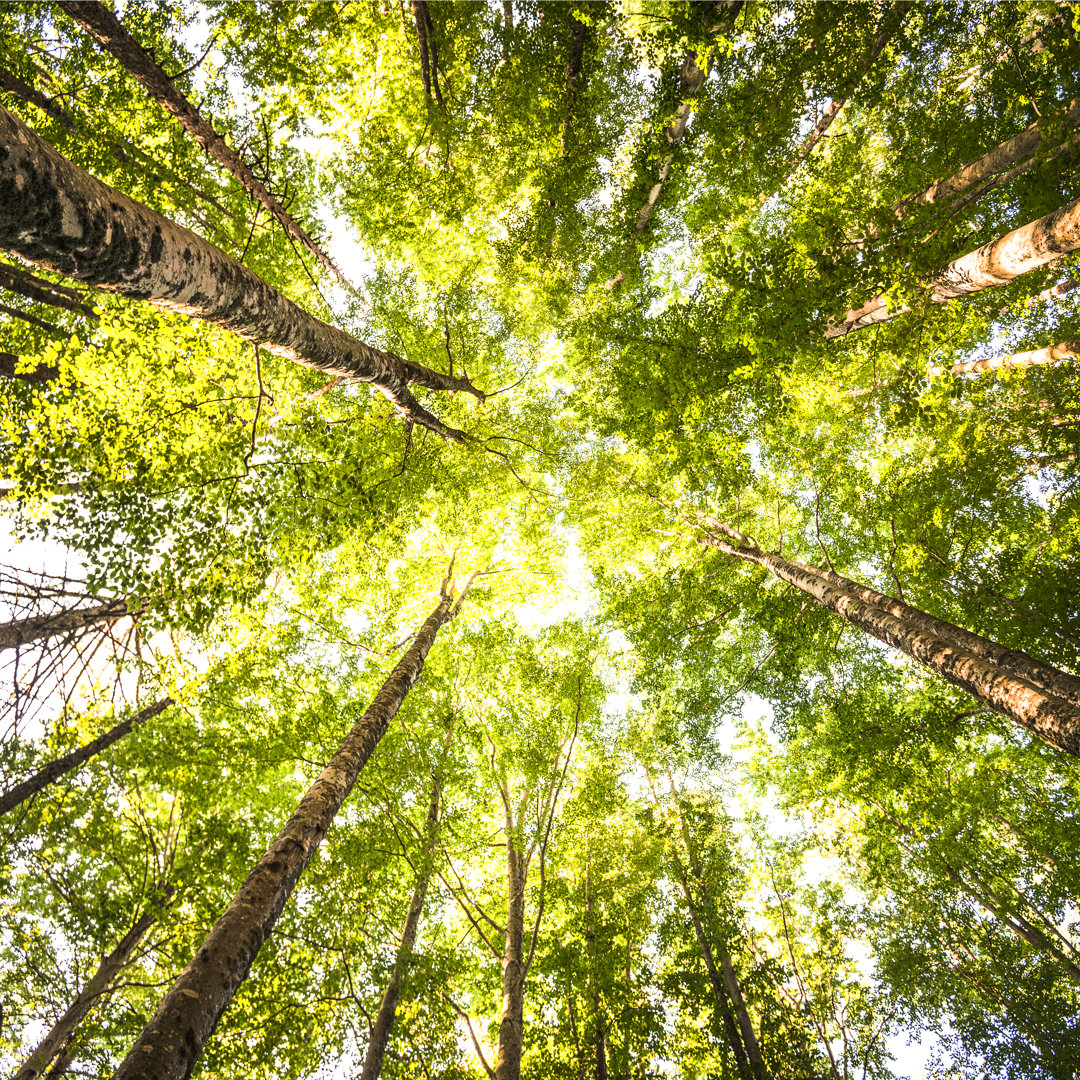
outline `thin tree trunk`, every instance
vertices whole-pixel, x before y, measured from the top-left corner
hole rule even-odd
[[[991,357],[955,364],[948,368],[935,367],[931,369],[933,375],[951,374],[953,375],[1010,369],[1049,364],[1062,360],[1073,359],[1080,354],[1080,340],[1073,340],[1039,349]]]
[[[362,1069],[360,1080],[377,1080],[395,1019],[400,993],[400,985],[413,949],[432,871],[432,859],[439,819],[440,784],[436,778],[432,788],[427,817],[427,843],[424,855],[425,863],[418,878],[412,894],[393,969],[372,1028]]]
[[[48,322],[14,307],[0,303],[0,313],[19,319],[41,330],[58,335],[65,335],[66,333],[63,329],[55,324]]]
[[[844,106],[857,84],[865,75],[903,22],[913,4],[912,0],[898,0],[885,14],[869,50],[862,60],[851,81],[852,89],[842,96],[837,96],[831,100],[809,135],[805,138],[799,149],[793,172],[805,161],[825,134]]]
[[[503,959],[503,1002],[499,1033],[499,1044],[495,1070],[495,1080],[520,1080],[523,1037],[524,966],[523,961],[525,890],[525,855],[515,849],[511,822],[507,829],[507,874],[508,908]]]
[[[674,159],[674,150],[683,140],[693,104],[690,100],[682,100],[665,131],[665,136],[672,149],[662,163],[657,181],[650,190],[649,194],[639,213],[635,228],[637,235],[642,235],[652,215],[669,178]],[[679,81],[680,97],[690,99],[698,95],[706,80],[708,68],[708,62],[704,70],[697,65],[695,52],[689,51],[686,56],[681,67]]]
[[[1006,284],[1025,273],[1046,265],[1062,255],[1080,248],[1080,198],[1064,207],[992,241],[952,262],[928,281],[928,303],[939,304],[992,287]],[[831,321],[824,333],[826,339],[843,336],[855,330],[890,320],[911,310],[907,305],[889,310],[887,297],[881,294],[859,309],[848,311],[841,321]]]
[[[734,545],[708,532],[701,541],[733,556],[768,568],[777,578],[791,584],[860,629],[922,663],[993,710],[1007,716],[1057,748],[1080,757],[1080,705],[1076,704],[1078,678],[941,620],[834,574],[762,551],[750,539],[711,517],[707,522],[734,540]]]
[[[560,135],[560,145],[562,152],[566,154],[570,124],[577,92],[577,84],[582,65],[585,36],[587,28],[586,24],[572,17],[572,27],[571,48],[564,74],[564,111]]]
[[[98,0],[60,0],[60,6],[75,20],[170,114],[175,117],[203,148],[240,182],[246,192],[265,207],[272,217],[315,258],[324,269],[348,287],[352,286],[326,253],[280,204],[242,159],[201,115],[148,53],[128,32],[112,12]]]
[[[56,380],[59,376],[59,369],[56,365],[39,364],[35,367],[27,371],[20,372],[16,370],[21,358],[17,355],[5,352],[0,352],[0,378],[12,379],[34,384],[45,384]]]
[[[114,1075],[114,1080],[186,1080],[220,1018],[245,978],[299,879],[364,766],[407,695],[420,676],[427,655],[441,627],[451,620],[459,609],[468,585],[455,602],[449,577],[440,588],[441,599],[364,714],[358,720],[243,885],[186,968],[176,980]]]
[[[715,963],[708,937],[705,932],[692,897],[687,876],[676,856],[676,864],[695,935],[713,990],[715,999],[719,1008],[728,1042],[736,1060],[737,1068],[741,1075],[751,1076],[749,1060],[730,1003],[724,981]]]
[[[1047,120],[1040,120],[1009,139],[1001,143],[950,176],[935,182],[922,191],[895,204],[891,209],[897,219],[901,219],[912,209],[925,204],[947,200],[973,186],[1010,169],[1034,155],[1043,143],[1040,125],[1047,126]],[[1080,127],[1080,105],[1074,100],[1065,111],[1050,119],[1063,125],[1066,129]],[[1075,140],[1075,136],[1066,141],[1059,150],[1067,149]]]
[[[44,279],[39,278],[13,265],[0,262],[0,288],[19,293],[28,299],[40,303],[61,308],[73,313],[80,314],[96,320],[97,317],[90,306],[80,302],[80,294],[77,290],[55,284]]]
[[[0,147],[7,148],[0,162],[0,245],[33,263],[120,294],[207,321],[291,361],[337,376],[374,384],[409,419],[439,433],[463,441],[465,434],[445,426],[417,402],[408,389],[409,382],[435,389],[464,391],[484,399],[466,378],[448,377],[375,348],[310,315],[243,265],[193,233],[110,188],[67,161],[4,108],[0,107]]]
[[[594,901],[591,883],[591,870],[587,851],[585,884],[586,896],[586,935],[595,1033],[594,1056],[594,1080],[607,1080],[606,1034],[599,987],[599,966],[597,954],[594,915]]]
[[[110,624],[123,618],[137,616],[145,609],[141,604],[131,608],[125,600],[116,600],[105,604],[92,607],[70,609],[53,614],[33,616],[0,624],[0,651],[17,648],[25,644],[103,623]]]
[[[148,930],[158,919],[160,907],[146,911],[122,939],[113,951],[103,958],[96,971],[65,1012],[57,1021],[14,1075],[12,1080],[37,1080],[57,1055],[68,1048],[76,1028],[111,985],[116,977],[127,965],[135,949]]]
[[[106,749],[132,730],[136,726],[158,715],[175,702],[170,698],[165,698],[119,723],[98,738],[51,762],[27,780],[19,784],[0,796],[0,815],[11,810],[56,780],[79,767],[92,757]]]

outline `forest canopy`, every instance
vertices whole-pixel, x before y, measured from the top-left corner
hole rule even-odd
[[[1080,1048],[1080,3],[984,0],[502,0],[21,0],[0,5],[0,1024],[0,1067],[13,1077],[688,1080],[1079,1080]]]

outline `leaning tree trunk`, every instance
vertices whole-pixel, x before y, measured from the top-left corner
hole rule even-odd
[[[729,537],[734,544],[706,531],[701,541],[740,559],[761,565],[861,630],[916,659],[993,710],[1009,717],[1058,749],[1080,757],[1080,679],[1017,651],[1007,648],[829,571],[802,564],[759,549],[753,541],[713,517],[706,517],[707,524]]]
[[[145,49],[134,39],[111,11],[97,0],[60,0],[60,6],[74,19],[192,135],[200,145],[240,182],[246,192],[253,198],[332,275],[347,286],[352,287],[341,271],[307,232],[291,216],[219,133],[208,123]]]
[[[39,615],[0,624],[0,652],[44,639],[57,636],[98,624],[109,624],[124,618],[140,614],[143,609],[140,605],[132,608],[123,600],[116,600],[102,605],[67,610],[47,615]],[[34,378],[28,381],[38,381],[36,376],[39,369],[34,369]]]
[[[316,319],[248,269],[202,238],[105,185],[65,159],[8,111],[0,107],[0,246],[38,265],[135,299],[148,300],[163,309],[199,318],[294,362],[340,377],[369,382],[386,395],[407,418],[446,436],[463,439],[463,433],[445,427],[416,401],[408,389],[408,383],[444,390],[461,390],[483,398],[468,380],[446,376],[370,346],[339,329]]]
[[[1024,273],[1046,265],[1062,255],[1080,249],[1080,198],[1064,207],[992,241],[952,262],[929,281],[927,298],[930,304],[939,304],[992,287],[1007,284]],[[848,311],[840,322],[830,322],[823,335],[828,339],[843,336],[855,330],[890,320],[911,310],[907,305],[890,310],[887,297],[881,294],[859,309]]]
[[[753,1076],[737,1022],[733,1014],[724,980],[717,968],[710,944],[693,901],[685,871],[676,863],[698,946],[708,975],[721,1016],[727,1039],[736,1061],[737,1068],[741,1076]]]
[[[507,828],[507,874],[508,908],[503,960],[503,1008],[500,1023],[498,1052],[495,1070],[495,1080],[520,1080],[523,1043],[524,968],[523,959],[525,890],[525,861],[523,853],[517,850],[514,844],[512,828]]]
[[[363,1065],[360,1080],[377,1080],[395,1019],[400,993],[400,985],[413,949],[432,871],[432,858],[439,818],[440,787],[437,779],[433,785],[427,816],[427,845],[424,866],[413,890],[394,965],[380,1007],[373,1024]]]
[[[949,374],[953,375],[1020,368],[1054,363],[1062,360],[1073,359],[1080,354],[1080,340],[1071,340],[1066,342],[1034,350],[983,358],[973,361],[957,363],[947,368],[933,368],[931,373],[936,375]]]
[[[54,760],[25,781],[19,784],[0,796],[0,815],[13,809],[56,780],[79,767],[92,757],[106,749],[132,730],[134,726],[139,725],[156,716],[175,702],[167,697],[120,722],[103,735],[66,755]]]
[[[1047,121],[1040,121],[1032,124],[1016,135],[994,147],[978,158],[946,178],[936,181],[922,191],[895,204],[891,209],[898,220],[912,209],[920,205],[945,201],[1001,173],[1008,171],[1033,156],[1040,149],[1043,140],[1039,125],[1046,126]],[[1064,125],[1065,129],[1080,127],[1080,105],[1074,101],[1061,113],[1049,118]],[[1067,149],[1076,139],[1075,134],[1053,152]]]
[[[65,1012],[57,1021],[14,1075],[12,1080],[37,1080],[57,1055],[68,1047],[76,1027],[109,989],[117,975],[126,967],[136,947],[151,926],[157,921],[160,911],[160,907],[146,911],[122,939],[113,951],[103,958],[96,971]]]
[[[441,588],[441,599],[364,714],[359,719],[251,873],[186,968],[176,980],[114,1075],[114,1080],[186,1080],[225,1009],[245,978],[299,879],[375,747],[421,673],[427,655],[441,627],[455,617],[467,589],[455,600],[448,579]]]
[[[72,288],[58,285],[36,276],[16,266],[0,262],[0,287],[20,294],[30,300],[47,305],[54,306],[96,320],[97,317],[90,306],[81,302],[83,294]]]
[[[813,151],[841,111],[858,82],[864,77],[904,20],[913,4],[910,0],[899,0],[886,13],[880,25],[879,30],[850,82],[853,89],[847,91],[845,95],[835,97],[831,100],[814,127],[804,140],[799,149],[793,171],[799,167]]]

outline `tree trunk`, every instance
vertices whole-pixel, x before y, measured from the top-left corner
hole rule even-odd
[[[508,901],[507,926],[502,963],[503,969],[503,1002],[499,1033],[499,1044],[495,1070],[495,1080],[520,1080],[523,1042],[523,1014],[524,980],[523,956],[525,889],[525,856],[515,848],[512,827],[507,828],[507,879]]]
[[[793,172],[801,165],[812,152],[840,112],[857,84],[865,75],[902,23],[913,5],[912,0],[898,0],[885,14],[869,50],[862,60],[851,81],[851,89],[843,96],[837,96],[831,100],[809,135],[805,138],[799,149]]]
[[[721,1016],[729,1045],[733,1052],[739,1073],[744,1076],[751,1076],[749,1060],[730,1003],[724,981],[717,969],[709,941],[693,901],[686,874],[676,858],[676,864],[697,941],[710,981]]]
[[[577,84],[581,69],[583,58],[584,42],[587,28],[586,24],[572,17],[572,28],[571,47],[564,74],[564,113],[561,127],[560,144],[562,152],[566,153],[570,123],[577,92]]]
[[[55,381],[59,376],[59,369],[56,365],[39,364],[28,371],[18,372],[17,367],[21,359],[18,355],[0,351],[0,378],[12,379],[34,384],[45,384]],[[0,627],[0,636],[4,632]],[[4,648],[0,643],[0,649]]]
[[[1043,143],[1039,125],[1047,121],[1038,121],[1011,138],[1001,143],[945,179],[937,181],[922,191],[903,200],[891,208],[897,219],[901,219],[913,208],[925,204],[943,201],[963,192],[969,188],[1013,167],[1034,155]],[[1075,100],[1061,113],[1051,119],[1067,128],[1080,127],[1080,106]],[[1074,135],[1057,149],[1067,148],[1076,140]]]
[[[1080,198],[1064,207],[1007,234],[955,260],[931,279],[927,284],[929,304],[939,304],[995,286],[1004,285],[1027,272],[1046,265],[1062,255],[1080,248]],[[889,311],[887,297],[883,295],[875,298],[858,310],[849,310],[840,322],[831,321],[824,333],[826,339],[842,336],[864,327],[887,321],[911,310],[905,305]]]
[[[116,600],[105,604],[92,607],[71,609],[52,614],[35,616],[0,624],[0,651],[17,648],[25,644],[103,623],[112,623],[123,618],[137,616],[145,609],[141,604],[131,608],[125,600]],[[36,369],[33,381],[38,381]]]
[[[993,710],[1007,716],[1057,748],[1080,757],[1080,709],[1076,677],[948,623],[835,574],[760,550],[751,540],[712,517],[707,522],[736,541],[734,545],[708,532],[701,541],[736,557],[768,568],[775,577],[796,587],[861,630],[916,659]]]
[[[136,726],[160,714],[166,708],[174,703],[173,699],[167,697],[119,723],[101,736],[66,755],[51,762],[27,780],[19,784],[0,796],[0,815],[11,810],[62,776],[78,768],[92,757],[111,746]]]
[[[234,898],[186,968],[176,980],[114,1075],[114,1080],[186,1080],[217,1023],[242,982],[307,865],[366,762],[423,669],[424,662],[440,628],[456,615],[467,589],[455,601],[447,579],[440,590],[441,599],[362,717],[358,720]]]
[[[193,233],[110,188],[67,161],[4,108],[0,107],[0,147],[5,148],[0,163],[0,245],[33,263],[135,299],[147,300],[163,309],[200,318],[298,364],[373,384],[411,420],[447,436],[463,440],[465,434],[445,427],[410,394],[407,383],[445,390],[462,390],[484,399],[468,380],[446,376],[377,349],[310,315],[243,265]]]
[[[175,117],[206,151],[237,179],[248,194],[266,208],[272,217],[315,258],[324,269],[351,289],[351,284],[323,250],[280,204],[242,159],[201,115],[141,45],[135,41],[111,11],[97,0],[60,0],[60,6],[76,21],[170,114]]]
[[[360,1080],[377,1080],[395,1019],[400,993],[400,985],[413,949],[432,871],[432,859],[439,818],[440,785],[437,779],[432,788],[427,817],[427,844],[424,857],[425,862],[412,894],[393,969],[373,1025],[362,1069]]]
[[[421,0],[411,0],[411,9],[416,27],[418,47],[420,56],[422,79],[426,96],[430,98],[432,91],[427,32],[426,4]]]
[[[37,277],[13,265],[0,262],[0,288],[20,294],[30,300],[47,305],[58,307],[97,320],[91,307],[80,302],[81,295],[77,290],[62,286]]]
[[[1029,351],[983,358],[978,360],[954,364],[948,368],[931,368],[933,375],[973,373],[1043,365],[1074,358],[1080,354],[1080,340],[1072,340],[1063,343]]]
[[[157,920],[161,907],[146,911],[122,939],[113,951],[103,958],[94,974],[24,1063],[14,1075],[12,1080],[37,1080],[57,1055],[68,1048],[75,1029],[109,988],[116,977],[127,965],[134,950],[147,931]]]
[[[587,851],[585,884],[586,896],[586,935],[595,1036],[594,1053],[594,1080],[607,1080],[606,1032],[601,1002],[599,983],[599,966],[597,954],[594,915],[594,902],[591,884],[591,870]]]

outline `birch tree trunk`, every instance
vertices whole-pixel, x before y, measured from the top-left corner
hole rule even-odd
[[[424,662],[439,630],[457,614],[468,587],[455,601],[448,578],[442,585],[440,603],[424,623],[409,649],[405,652],[365,713],[361,716],[243,885],[184,971],[179,975],[114,1075],[114,1080],[187,1080],[205,1044],[251,966],[303,872],[371,754],[423,669]]]
[[[201,115],[148,53],[128,32],[112,12],[98,0],[60,0],[60,6],[76,21],[170,114],[175,117],[206,151],[240,182],[245,191],[265,207],[272,217],[314,257],[325,270],[351,289],[351,284],[325,252],[282,206],[242,159]]]
[[[70,609],[52,614],[34,616],[0,624],[0,652],[37,641],[95,625],[112,623],[127,617],[133,617],[145,610],[140,604],[130,608],[125,600],[116,600],[105,604],[90,607]],[[33,379],[28,381],[38,381],[36,369]]]
[[[955,364],[948,368],[935,368],[931,369],[933,375],[977,373],[1050,364],[1061,360],[1072,359],[1080,354],[1080,340],[1073,340],[1039,349],[985,358]]]
[[[515,848],[513,828],[508,815],[507,841],[507,876],[508,906],[506,932],[502,962],[503,972],[503,1002],[499,1033],[499,1046],[495,1069],[495,1080],[520,1080],[523,1033],[524,966],[523,962],[525,883],[526,870],[524,854]]]
[[[369,382],[387,396],[406,418],[454,439],[465,439],[464,433],[446,427],[412,397],[408,383],[444,390],[462,390],[484,399],[468,380],[446,376],[370,346],[339,329],[316,319],[248,269],[202,238],[105,185],[65,159],[4,108],[0,107],[0,246],[40,266],[135,299],[146,300],[163,309],[201,319],[292,361],[340,377]]]
[[[437,779],[433,785],[427,816],[427,844],[424,857],[425,862],[412,894],[393,969],[373,1025],[362,1069],[360,1080],[377,1080],[395,1019],[400,993],[400,985],[413,949],[432,871],[432,858],[439,818],[440,787]]]
[[[115,978],[127,965],[135,949],[150,927],[157,921],[160,909],[152,909],[145,912],[121,940],[114,950],[103,958],[96,971],[65,1012],[57,1021],[14,1075],[12,1080],[37,1080],[57,1055],[67,1047],[76,1028],[111,985]]]
[[[758,548],[753,541],[710,516],[707,523],[736,542],[730,543],[709,532],[701,541],[735,557],[768,568],[776,578],[789,583],[858,628],[915,659],[994,710],[1010,718],[1056,748],[1080,757],[1080,681],[1077,677],[939,619],[828,571],[796,562]]]
[[[51,762],[32,776],[0,796],[0,815],[11,810],[56,780],[81,766],[92,757],[111,746],[135,727],[158,715],[175,702],[167,697],[127,718],[93,741]]]
[[[903,200],[891,208],[897,219],[901,219],[911,209],[921,205],[947,200],[973,186],[1010,169],[1034,155],[1040,149],[1043,140],[1040,125],[1047,126],[1044,120],[1032,124],[1016,135],[992,148],[983,155],[946,178],[935,182],[922,191]],[[1080,106],[1075,100],[1060,114],[1050,119],[1061,122],[1065,128],[1080,128]],[[1059,149],[1068,148],[1077,138],[1072,135]]]
[[[1080,249],[1080,198],[1064,207],[1007,234],[955,260],[932,278],[927,285],[929,303],[938,304],[992,287],[1006,284],[1025,273],[1046,265],[1062,255]],[[890,320],[911,310],[907,305],[889,310],[887,297],[882,294],[856,310],[849,310],[839,322],[830,322],[824,333],[826,339],[842,336],[861,328]]]
[[[850,88],[845,95],[836,97],[831,100],[814,127],[800,146],[792,173],[808,158],[838,115],[857,85],[870,69],[874,62],[899,28],[913,5],[911,0],[898,0],[884,15],[877,34],[855,73]]]

